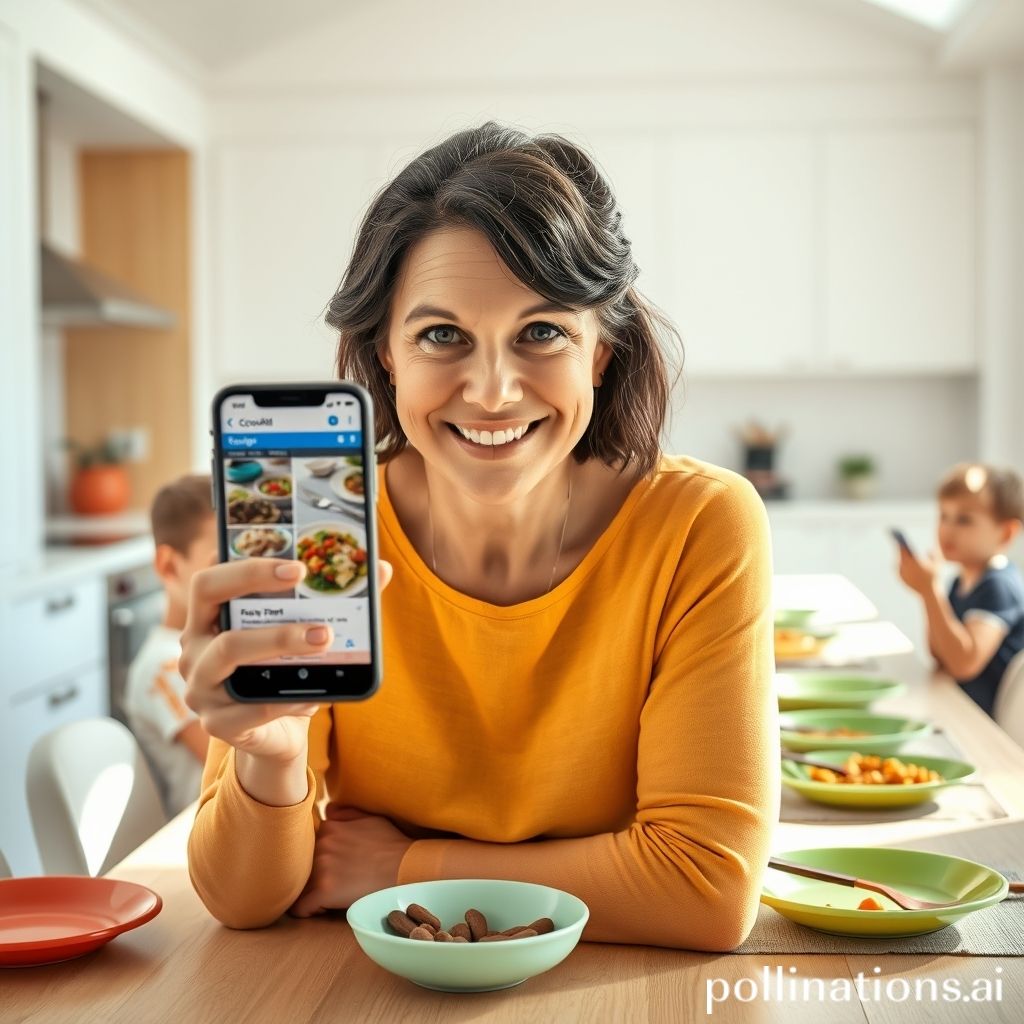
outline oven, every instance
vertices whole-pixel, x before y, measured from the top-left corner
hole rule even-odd
[[[148,563],[139,567],[119,572],[108,577],[107,588],[110,714],[127,725],[124,701],[129,666],[140,649],[153,626],[161,623],[165,610],[165,596],[161,582],[152,565]]]

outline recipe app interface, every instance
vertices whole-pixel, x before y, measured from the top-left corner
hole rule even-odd
[[[231,629],[245,629],[281,623],[326,622],[335,630],[333,646],[321,655],[280,657],[266,663],[351,664],[371,662],[367,530],[367,520],[362,452],[361,404],[352,395],[341,392],[327,394],[323,405],[302,407],[260,407],[250,395],[228,395],[220,406],[222,495],[226,529],[226,547],[228,560],[268,557],[299,559],[305,564],[306,574],[293,590],[256,593],[229,602]]]

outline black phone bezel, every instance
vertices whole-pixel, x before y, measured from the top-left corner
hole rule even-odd
[[[228,562],[226,495],[223,466],[226,459],[238,455],[222,451],[221,409],[224,402],[233,395],[250,395],[263,407],[315,407],[323,405],[328,393],[343,393],[355,397],[360,405],[366,512],[370,662],[366,664],[327,665],[282,663],[239,666],[224,682],[228,693],[239,702],[268,703],[319,703],[363,700],[373,695],[379,687],[382,675],[382,657],[378,571],[379,555],[376,516],[377,495],[373,405],[371,396],[365,388],[351,381],[338,380],[329,382],[293,383],[284,385],[234,384],[220,389],[212,400],[212,429],[213,445],[211,470],[220,562]],[[229,602],[220,606],[219,621],[222,631],[230,628]]]
[[[904,533],[899,529],[895,527],[891,527],[890,532],[897,544],[909,554],[913,555],[914,551]]]

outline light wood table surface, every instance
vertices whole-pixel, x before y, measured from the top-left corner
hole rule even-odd
[[[496,993],[456,995],[427,991],[385,972],[363,955],[341,914],[299,921],[286,917],[269,929],[230,931],[211,918],[192,890],[185,867],[185,845],[194,810],[185,811],[109,873],[113,876],[145,884],[162,894],[165,909],[153,921],[80,960],[57,965],[0,971],[0,1021],[27,1024],[140,1024],[165,1021],[180,1024],[359,1022],[539,1021],[622,1024],[703,1020],[847,1024],[853,1022],[1019,1021],[1024,1018],[1024,963],[1021,958],[917,955],[723,955],[582,942],[564,963],[516,988]],[[1024,857],[1024,754],[948,680],[935,678],[911,655],[889,658],[882,667],[909,684],[908,694],[884,706],[914,711],[947,729],[1012,816],[1009,822],[966,826],[971,834],[1006,829],[1003,847]],[[852,979],[879,966],[883,977],[936,978],[956,978],[967,990],[978,979],[1002,979],[1003,1002],[967,1007],[955,1003],[805,1001],[802,997],[742,1002],[732,997],[707,1014],[708,985],[751,979],[763,986],[763,970],[781,966],[801,978]],[[855,826],[782,824],[776,836],[775,848],[919,841],[966,828],[956,823],[911,821]]]

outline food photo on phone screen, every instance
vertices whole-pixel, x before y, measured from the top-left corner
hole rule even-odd
[[[366,484],[363,453],[358,442],[347,444],[344,439],[359,435],[320,433],[322,410],[263,410],[259,418],[237,419],[251,432],[228,434],[237,424],[225,417],[222,435],[224,445],[245,445],[244,452],[223,453],[220,472],[223,498],[224,554],[228,561],[267,557],[301,560],[306,573],[292,590],[248,594],[229,602],[230,628],[245,629],[281,623],[327,622],[336,634],[332,647],[320,655],[289,659],[330,664],[353,663],[370,660],[369,627],[367,605],[370,595]],[[234,395],[231,400],[241,403],[245,399]]]

